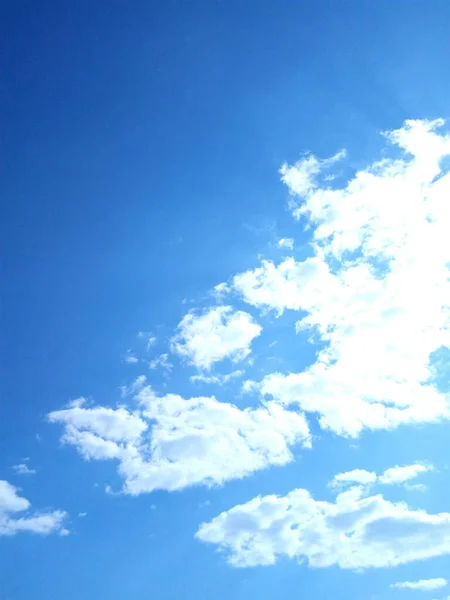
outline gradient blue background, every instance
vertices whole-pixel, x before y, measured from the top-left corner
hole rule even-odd
[[[377,132],[400,126],[405,118],[449,116],[450,2],[443,0],[302,0],[28,1],[1,2],[1,102],[2,392],[0,411],[0,476],[20,486],[36,507],[56,506],[70,512],[72,534],[65,538],[24,535],[0,539],[0,600],[185,599],[392,598],[399,592],[385,591],[393,576],[385,569],[360,575],[334,569],[312,570],[284,560],[275,567],[235,571],[210,548],[192,539],[199,523],[258,493],[284,492],[305,485],[320,497],[327,497],[326,482],[336,471],[359,466],[378,470],[420,458],[438,462],[446,436],[444,426],[426,430],[400,429],[394,438],[388,433],[364,434],[357,454],[346,440],[331,438],[312,452],[299,452],[298,461],[210,491],[198,487],[174,494],[160,493],[134,498],[105,496],[104,483],[119,481],[112,463],[83,463],[71,448],[58,449],[58,429],[45,423],[46,413],[83,394],[100,403],[114,403],[119,397],[118,387],[142,370],[120,362],[126,348],[137,348],[136,331],[153,330],[162,345],[189,306],[204,300],[204,292],[236,272],[255,265],[255,256],[280,236],[300,235],[286,208],[286,194],[277,171],[284,161],[295,161],[305,149],[326,157],[346,146],[352,170],[377,156],[383,143]],[[437,477],[433,494],[417,496],[417,504],[430,510],[444,510],[448,486]],[[10,468],[26,455],[38,469],[38,476],[19,479]],[[445,576],[449,559],[439,559],[422,566],[422,575]],[[298,345],[287,322],[279,334],[293,337],[284,361],[298,365]],[[174,371],[169,389],[185,391],[187,375]],[[396,569],[397,579],[415,578],[415,565]],[[231,388],[220,399],[237,401]]]

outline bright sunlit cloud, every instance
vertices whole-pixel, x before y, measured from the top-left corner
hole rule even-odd
[[[213,486],[220,485],[229,480],[238,479],[270,466],[281,466],[294,460],[290,449],[295,443],[310,447],[310,432],[303,416],[285,409],[275,402],[254,409],[248,408],[242,410],[231,404],[220,402],[213,397],[197,397],[186,399],[174,394],[158,396],[149,385],[139,391],[136,398],[140,409],[133,412],[123,407],[116,409],[101,407],[86,408],[79,406],[51,412],[48,416],[49,422],[62,424],[65,430],[61,439],[64,443],[75,447],[85,460],[117,460],[119,473],[124,480],[124,492],[134,495],[159,489],[172,491],[195,485]]]
[[[345,569],[358,569],[391,567],[427,558],[450,554],[450,513],[431,514],[423,510],[412,509],[404,502],[396,503],[386,500],[381,494],[367,497],[363,487],[357,486],[339,494],[334,502],[315,500],[307,489],[296,489],[283,496],[258,496],[247,502],[223,512],[212,520],[201,525],[196,535],[199,540],[215,545],[226,554],[229,563],[236,567],[266,566],[275,564],[279,558],[286,557],[304,562],[313,567],[330,567],[335,565]]]

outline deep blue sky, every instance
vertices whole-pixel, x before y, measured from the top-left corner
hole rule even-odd
[[[350,571],[301,571],[294,563],[281,562],[276,569],[232,570],[210,548],[191,541],[198,522],[254,495],[251,482],[230,482],[226,500],[216,491],[193,489],[178,493],[157,492],[151,496],[110,498],[92,485],[117,477],[113,465],[101,463],[84,464],[71,450],[58,451],[58,432],[45,423],[46,413],[83,394],[105,404],[118,400],[117,387],[130,379],[130,367],[119,361],[141,329],[154,331],[159,339],[167,339],[186,311],[185,298],[195,306],[214,285],[255,264],[255,257],[278,237],[291,235],[296,226],[286,208],[287,191],[280,185],[278,170],[283,162],[294,162],[306,150],[325,157],[346,146],[352,169],[357,169],[382,148],[378,132],[399,126],[406,118],[445,117],[449,114],[450,3],[444,0],[214,0],[17,2],[1,2],[1,62],[2,336],[2,398],[0,410],[0,465],[4,479],[13,481],[10,466],[29,455],[40,468],[37,477],[14,481],[37,506],[61,506],[74,514],[85,509],[89,514],[66,539],[21,536],[0,538],[0,598],[5,600],[191,598],[328,598],[362,599],[366,584]],[[285,492],[292,488],[295,465],[274,484]],[[272,473],[257,474],[261,493],[273,492]],[[353,467],[347,442],[338,439],[345,467]],[[318,465],[335,459],[332,447],[318,459]],[[215,508],[197,506],[211,496]],[[371,579],[375,594],[379,573]]]

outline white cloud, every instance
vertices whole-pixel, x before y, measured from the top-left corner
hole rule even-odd
[[[115,459],[119,462],[118,470],[124,481],[124,493],[137,494],[158,489],[177,490],[200,484],[208,486],[219,485],[228,480],[240,478],[272,465],[283,465],[293,460],[290,447],[298,442],[309,447],[310,434],[303,416],[286,410],[277,403],[268,403],[266,407],[241,409],[231,404],[217,401],[214,397],[199,397],[186,400],[172,393],[159,398],[148,385],[137,396],[142,410],[134,415],[123,408],[114,410],[102,407],[66,409],[50,413],[49,420],[64,424],[63,442],[75,446],[85,459]]]
[[[34,469],[30,469],[27,464],[23,463],[19,463],[21,464],[13,465],[13,469],[17,474],[24,475],[32,475],[36,474],[36,470]]]
[[[411,484],[405,483],[404,488],[410,491],[423,492],[427,491],[428,487],[424,484]]]
[[[201,525],[196,535],[199,540],[217,545],[227,556],[229,563],[236,567],[245,567],[274,564],[278,558],[287,557],[306,563],[312,567],[325,567],[338,566],[344,569],[358,569],[388,567],[409,563],[413,561],[450,554],[450,513],[430,514],[423,510],[413,510],[404,503],[392,503],[380,495],[364,497],[364,488],[354,487],[338,495],[335,502],[316,501],[306,489],[296,489],[284,496],[259,496],[244,504],[236,506]]]
[[[338,487],[344,484],[363,484],[361,485],[370,484],[376,482],[377,478],[376,473],[367,471],[362,469],[354,469],[354,470],[337,474],[330,483],[330,487]]]
[[[147,423],[143,421],[139,415],[131,413],[124,408],[115,409],[103,407],[86,408],[80,407],[74,407],[49,413],[48,417],[50,422],[54,422],[64,423],[67,427],[75,429],[80,432],[88,430],[94,434],[99,436],[107,440],[111,440],[115,442],[123,442],[132,441],[138,439],[147,428]]]
[[[434,470],[434,466],[418,463],[410,465],[402,466],[397,466],[387,469],[379,478],[379,482],[386,485],[395,484],[401,484],[417,477],[421,474]]]
[[[190,381],[194,383],[202,383],[222,385],[228,383],[232,380],[244,376],[244,370],[236,370],[226,374],[209,375],[199,374],[194,375],[190,377]]]
[[[145,375],[141,375],[136,378],[128,385],[121,386],[121,396],[124,397],[135,393],[144,387],[146,383],[147,379]]]
[[[437,422],[450,416],[449,397],[434,384],[433,353],[444,347],[450,347],[450,295],[448,225],[450,218],[450,176],[441,165],[442,157],[450,155],[450,136],[435,131],[443,122],[409,121],[400,130],[385,134],[388,139],[406,152],[400,158],[382,160],[356,173],[343,189],[320,187],[316,180],[323,165],[329,167],[337,157],[325,163],[310,156],[293,166],[282,168],[283,180],[300,202],[293,209],[294,215],[313,227],[312,256],[299,262],[289,257],[278,264],[265,260],[260,267],[234,276],[231,286],[246,302],[263,310],[274,310],[280,315],[286,310],[303,311],[297,326],[297,332],[314,331],[325,345],[314,363],[299,373],[271,373],[259,384],[261,393],[285,405],[296,404],[304,411],[317,414],[321,427],[344,436],[356,437],[365,429],[392,429],[400,425]]]
[[[212,295],[215,296],[217,302],[221,302],[225,295],[229,293],[230,291],[229,286],[224,282],[220,283],[213,287]]]
[[[146,341],[146,351],[148,352],[152,346],[156,343],[157,339],[152,333],[152,332],[139,331],[137,335],[138,338],[143,339]]]
[[[291,238],[282,238],[278,240],[278,247],[280,248],[284,248],[293,249],[294,245],[294,240]]]
[[[330,487],[340,487],[347,484],[353,484],[368,485],[376,483],[384,485],[402,484],[406,483],[424,473],[429,472],[434,470],[434,466],[421,463],[417,463],[410,465],[390,467],[379,476],[374,472],[369,472],[362,469],[355,469],[350,471],[337,474],[329,484]],[[409,486],[409,489],[417,488],[419,486]]]
[[[178,333],[172,340],[172,350],[188,359],[191,364],[201,369],[210,369],[213,364],[227,358],[235,362],[242,360],[250,353],[250,345],[254,338],[260,335],[262,329],[247,312],[239,311],[234,311],[231,306],[219,306],[199,314],[193,311],[185,315],[178,327]]]
[[[86,408],[74,407],[49,413],[48,418],[51,423],[64,423],[65,429],[62,439],[63,442],[77,447],[84,458],[98,460],[120,458],[126,453],[128,447],[133,448],[133,442],[137,442],[149,425],[140,416],[130,413],[124,408],[114,409],[103,407]]]
[[[447,580],[443,578],[434,578],[430,579],[426,579],[415,581],[410,581],[396,582],[389,587],[396,589],[405,589],[423,591],[430,591],[443,588],[448,584]]]
[[[281,167],[280,171],[282,180],[288,187],[292,194],[303,197],[311,193],[317,189],[317,177],[324,168],[330,167],[346,156],[346,151],[342,150],[332,157],[327,159],[319,159],[313,155],[309,155],[292,166],[285,164]],[[294,200],[292,201],[291,208],[295,208]]]
[[[171,371],[173,367],[173,364],[169,362],[168,353],[164,353],[149,362],[149,368],[153,370],[159,368],[159,367],[167,371]]]
[[[127,363],[128,364],[135,364],[139,362],[139,360],[133,353],[129,352],[123,358],[123,362]]]
[[[277,265],[270,261],[263,261],[261,267],[236,275],[232,282],[233,287],[243,298],[247,303],[262,309],[274,309],[281,315],[286,309],[295,310],[304,309],[308,298],[314,299],[323,294],[323,289],[329,287],[332,282],[329,270],[326,264],[315,258],[309,258],[302,262],[297,262],[292,258],[287,258]]]
[[[258,383],[252,380],[245,380],[242,384],[241,389],[243,393],[255,393],[259,391],[260,387]]]
[[[21,531],[23,531],[45,535],[55,532],[62,534],[65,530],[62,528],[62,524],[67,517],[67,513],[58,510],[50,512],[37,512],[33,513],[27,512],[26,516],[17,516],[17,513],[21,513],[29,510],[31,506],[30,502],[26,499],[18,495],[18,489],[5,480],[0,480],[0,536],[11,536]]]

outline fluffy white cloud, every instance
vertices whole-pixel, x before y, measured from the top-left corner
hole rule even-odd
[[[386,485],[400,484],[405,483],[415,478],[424,473],[435,470],[433,466],[420,463],[410,465],[390,467],[379,476],[374,472],[369,472],[362,469],[357,469],[350,471],[337,474],[329,484],[330,487],[340,487],[345,485],[354,484],[367,485],[375,483]]]
[[[4,480],[0,480],[0,536],[11,536],[21,531],[23,531],[45,535],[49,534],[53,532],[59,532],[62,536],[69,532],[62,527],[62,525],[68,514],[63,511],[58,511],[29,513],[25,516],[17,516],[17,513],[28,511],[31,507],[30,502],[26,499],[18,495],[17,490],[13,485]]]
[[[338,495],[335,502],[316,501],[306,489],[296,489],[284,496],[259,496],[242,505],[238,505],[220,514],[211,521],[201,525],[196,535],[199,540],[217,545],[226,554],[230,564],[237,567],[245,567],[274,564],[282,556],[304,562],[313,567],[329,567],[335,565],[345,569],[359,569],[395,566],[450,553],[450,513],[430,514],[423,510],[413,510],[404,503],[392,503],[380,495],[365,497],[363,487],[354,487]]]
[[[75,446],[85,459],[117,459],[119,472],[124,480],[124,493],[137,494],[158,489],[177,490],[193,485],[219,485],[230,479],[240,478],[272,465],[284,465],[293,459],[290,447],[295,443],[310,446],[310,434],[304,416],[285,409],[275,402],[267,403],[266,407],[240,409],[231,404],[217,401],[214,397],[198,397],[187,400],[172,393],[159,398],[148,385],[138,393],[140,413],[130,413],[124,408],[115,409],[101,407],[85,408],[77,406],[48,414],[50,421],[64,424],[63,442]]]
[[[450,347],[450,295],[448,225],[450,218],[450,175],[442,166],[442,159],[450,154],[450,136],[437,133],[442,121],[408,121],[401,129],[385,134],[388,140],[405,152],[400,158],[381,160],[360,171],[341,189],[333,189],[316,183],[321,167],[332,165],[336,157],[325,163],[310,156],[292,167],[283,167],[283,179],[298,202],[293,208],[294,216],[306,220],[313,230],[312,256],[299,263],[290,257],[277,264],[267,260],[258,268],[234,276],[230,285],[246,302],[263,310],[273,310],[280,314],[287,310],[303,311],[297,326],[298,334],[313,330],[325,345],[314,363],[300,373],[274,373],[265,377],[259,385],[260,392],[285,405],[296,404],[304,411],[317,414],[321,427],[345,436],[357,437],[363,429],[392,429],[402,424],[432,423],[450,417],[449,396],[438,389],[434,382],[433,353],[444,347]]]
[[[354,470],[337,474],[330,483],[330,487],[338,487],[342,485],[349,484],[362,484],[360,485],[370,484],[376,482],[377,478],[376,473],[367,471],[362,469],[354,469]]]
[[[389,587],[396,589],[403,589],[423,591],[430,591],[443,588],[448,584],[447,580],[443,578],[434,578],[430,579],[426,579],[415,581],[410,581],[396,582]]]
[[[278,247],[283,248],[293,249],[294,245],[294,240],[291,238],[282,238],[278,240]]]
[[[247,312],[239,311],[234,311],[231,306],[218,306],[200,314],[192,311],[185,315],[178,327],[178,333],[172,340],[171,346],[173,351],[187,358],[192,365],[202,369],[210,369],[213,364],[227,358],[235,362],[242,360],[250,353],[250,345],[254,338],[260,335],[262,329]]]
[[[30,469],[26,463],[19,463],[21,464],[13,465],[13,469],[17,474],[24,475],[32,475],[36,474],[36,470],[34,469]]]
[[[399,484],[404,483],[419,476],[421,474],[434,470],[434,466],[418,463],[410,465],[402,466],[397,466],[387,469],[379,478],[379,482],[386,485],[393,484]]]

